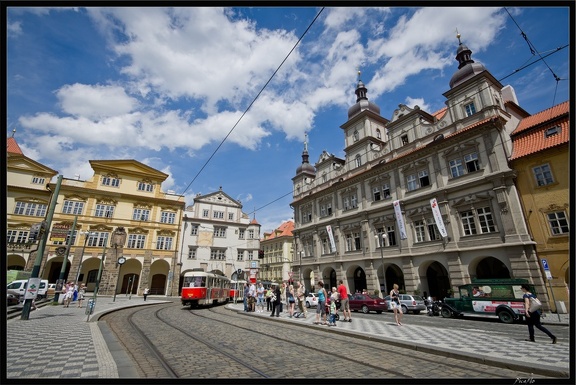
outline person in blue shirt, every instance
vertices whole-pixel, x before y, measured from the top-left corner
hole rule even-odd
[[[534,326],[549,336],[552,340],[552,344],[556,344],[557,338],[547,329],[541,325],[540,316],[540,310],[536,310],[530,313],[530,298],[536,298],[536,296],[529,291],[530,289],[528,285],[522,283],[521,289],[524,294],[523,296],[524,300],[526,321],[527,321],[529,333],[529,338],[525,341],[535,342],[534,333]]]
[[[318,299],[318,303],[316,309],[316,318],[314,324],[320,324],[320,317],[322,317],[322,325],[327,325],[326,318],[326,300],[328,296],[326,290],[324,289],[324,285],[323,281],[318,281],[317,286],[318,284],[318,289],[317,293]]]

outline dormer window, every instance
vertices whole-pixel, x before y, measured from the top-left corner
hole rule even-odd
[[[104,186],[119,187],[119,185],[120,179],[116,177],[111,175],[107,175],[102,177],[102,185]]]
[[[142,191],[151,192],[153,191],[153,184],[148,182],[142,181],[140,182],[138,182],[138,191]]]
[[[555,127],[548,128],[545,132],[545,138],[547,138],[556,135],[560,132],[560,127],[558,126],[553,126]]]

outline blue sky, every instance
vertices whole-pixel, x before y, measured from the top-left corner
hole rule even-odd
[[[243,204],[243,212],[253,214],[267,232],[291,218],[292,180],[300,163],[305,131],[312,165],[324,150],[343,158],[344,137],[340,126],[346,122],[348,108],[354,104],[358,67],[368,90],[368,98],[380,107],[382,116],[389,119],[400,103],[432,113],[443,108],[450,78],[456,70],[457,28],[462,40],[473,52],[472,59],[481,63],[497,78],[514,87],[521,107],[533,114],[570,99],[570,46],[537,60],[570,43],[569,8],[555,7],[494,8],[469,6],[461,8],[266,7],[221,8],[217,7],[7,8],[7,136],[14,134],[25,155],[59,171],[65,177],[87,179],[92,176],[89,159],[135,159],[171,175],[161,188],[185,195],[188,205],[197,193],[206,194],[221,188]],[[322,12],[276,74],[271,77],[319,12]],[[264,89],[247,113],[239,119],[265,85]],[[523,32],[536,51],[530,49]]]

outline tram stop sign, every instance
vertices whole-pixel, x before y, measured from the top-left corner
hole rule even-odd
[[[552,276],[546,259],[541,259],[541,262],[545,272],[545,274],[548,280],[551,280],[552,278]]]

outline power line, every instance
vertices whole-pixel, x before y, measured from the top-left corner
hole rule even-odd
[[[213,152],[186,188],[180,195],[184,195],[186,192],[204,169],[215,155],[243,118],[262,93],[267,86],[272,80],[277,73],[299,44],[315,22],[326,7],[322,7],[315,17],[294,45],[274,72],[242,114],[228,133]]]

